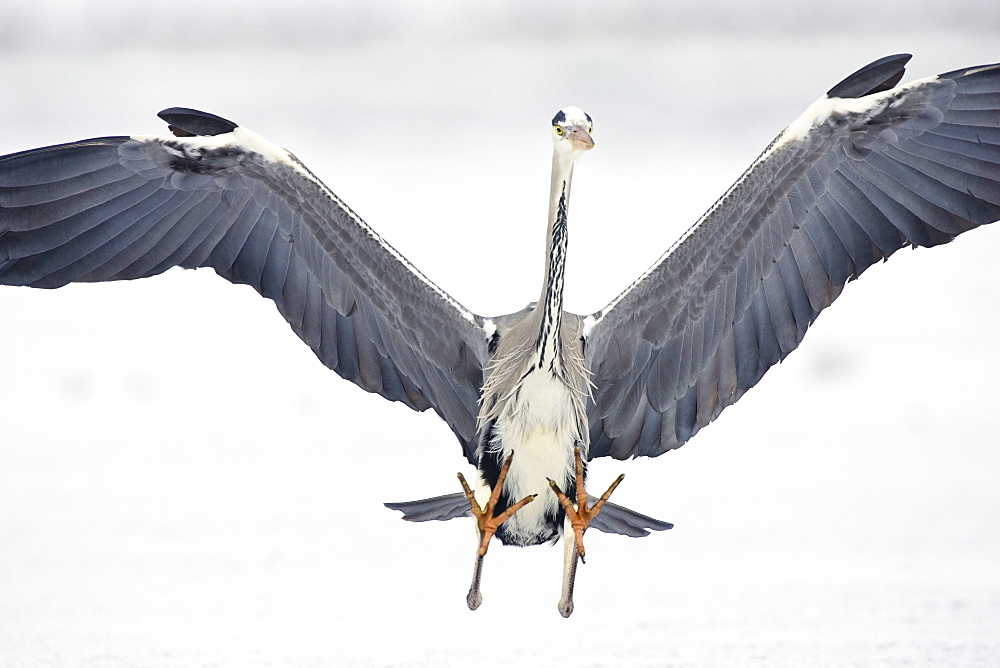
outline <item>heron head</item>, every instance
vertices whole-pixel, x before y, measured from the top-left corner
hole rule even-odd
[[[578,107],[572,106],[561,109],[557,112],[552,121],[554,143],[557,151],[564,151],[575,156],[595,146],[591,135],[593,124],[591,117]]]

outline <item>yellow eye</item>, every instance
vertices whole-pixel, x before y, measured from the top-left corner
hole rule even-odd
[[[557,135],[561,136],[564,134],[564,130],[561,126],[557,125],[554,128]]]

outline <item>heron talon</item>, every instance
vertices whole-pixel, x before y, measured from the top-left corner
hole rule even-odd
[[[534,500],[537,495],[529,495],[509,507],[498,516],[494,516],[494,511],[502,490],[504,481],[511,465],[513,457],[513,452],[506,460],[500,471],[497,482],[485,507],[480,507],[473,492],[462,473],[457,474],[466,496],[469,501],[471,511],[475,518],[481,535],[481,542],[478,552],[479,556],[484,556],[488,549],[488,544],[498,527],[524,506]]]
[[[588,507],[588,498],[585,490],[582,457],[579,445],[573,448],[576,467],[576,506],[562,491],[554,481],[547,479],[551,488],[565,511],[575,535],[575,546],[581,562],[585,564],[585,550],[582,539],[584,533],[594,519],[600,512],[610,496],[624,478],[624,473],[618,477],[592,507]]]

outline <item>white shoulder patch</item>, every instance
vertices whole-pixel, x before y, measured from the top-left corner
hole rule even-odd
[[[899,99],[901,92],[937,79],[937,77],[930,77],[910,82],[882,92],[857,98],[832,98],[825,95],[814,102],[794,121],[783,131],[773,148],[777,148],[788,143],[806,138],[814,129],[836,114],[851,115],[861,115],[892,103],[892,99]]]
[[[492,318],[485,318],[482,327],[485,333],[487,340],[491,339],[496,332],[497,328],[495,323]]]
[[[259,154],[267,160],[300,169],[288,151],[273,143],[251,130],[238,126],[231,132],[210,136],[204,136],[176,137],[171,135],[165,136],[131,136],[133,140],[148,142],[162,142],[166,141],[184,145],[187,150],[212,150],[224,147],[237,147],[247,152]]]

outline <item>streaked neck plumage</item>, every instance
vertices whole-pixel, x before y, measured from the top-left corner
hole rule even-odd
[[[567,213],[575,155],[557,147],[553,156],[547,234],[545,271],[541,294],[536,308],[541,310],[540,327],[536,344],[536,365],[540,368],[547,369],[555,373],[561,373],[563,369],[563,356],[561,332],[563,295],[568,234]]]

